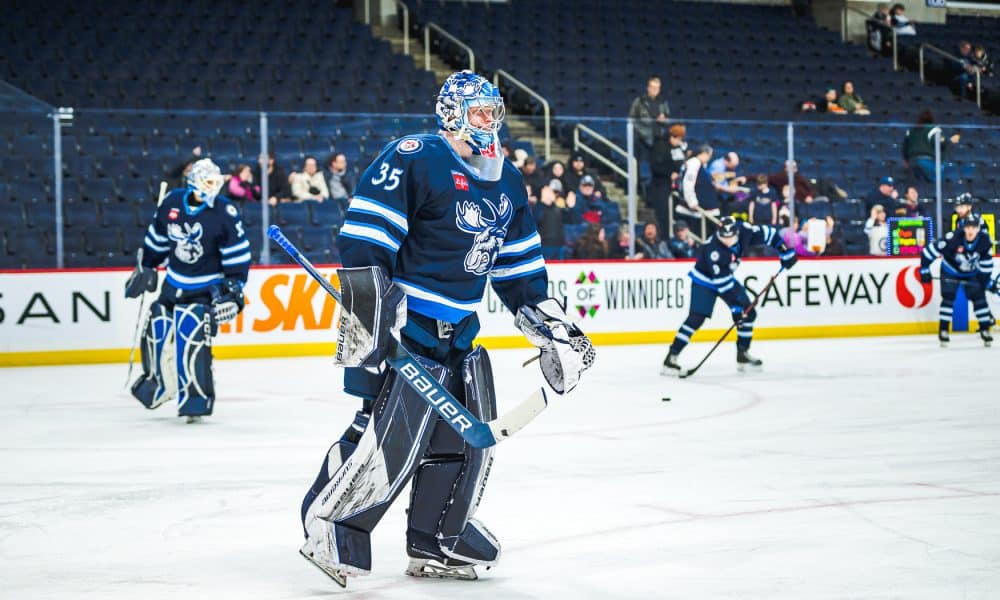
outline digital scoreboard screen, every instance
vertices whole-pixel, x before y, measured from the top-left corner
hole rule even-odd
[[[888,230],[888,237],[886,247],[888,256],[918,256],[927,242],[933,239],[933,219],[925,217],[892,217],[887,220]]]

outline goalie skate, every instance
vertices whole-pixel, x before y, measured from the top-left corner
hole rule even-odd
[[[445,565],[438,561],[429,559],[411,558],[405,574],[416,577],[448,579],[463,580],[476,580],[478,577],[473,565]]]
[[[299,550],[300,555],[302,556],[340,586],[346,589],[347,578],[347,574],[343,571],[327,565],[318,561],[311,555],[306,552],[305,547]]]

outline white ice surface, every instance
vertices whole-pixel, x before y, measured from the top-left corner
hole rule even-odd
[[[0,597],[8,599],[69,598],[135,599],[182,598],[294,599],[303,598],[718,598],[761,599],[879,598],[1000,599],[1000,411],[995,384],[1000,348],[983,349],[972,335],[957,334],[950,349],[940,350],[933,336],[822,341],[756,342],[754,352],[765,360],[765,373],[742,376],[735,374],[733,346],[725,344],[697,376],[682,382],[657,375],[664,349],[658,346],[600,347],[597,365],[571,397],[556,397],[539,419],[499,449],[479,516],[503,542],[502,562],[475,582],[417,580],[404,576],[404,493],[374,533],[374,571],[341,590],[299,556],[299,503],[329,445],[349,423],[356,404],[340,392],[340,373],[325,359],[217,361],[217,415],[192,427],[173,417],[171,405],[147,412],[121,389],[126,369],[120,365],[0,370]],[[527,351],[493,352],[502,403],[522,398],[542,380],[536,366],[520,369]],[[681,358],[692,365],[709,347],[695,343]]]

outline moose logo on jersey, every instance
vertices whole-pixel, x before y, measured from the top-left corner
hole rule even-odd
[[[490,200],[483,198],[483,202],[493,215],[485,216],[480,206],[471,201],[464,201],[456,204],[456,224],[459,229],[474,236],[473,246],[466,255],[464,261],[464,270],[477,275],[485,275],[491,268],[505,238],[512,213],[512,204],[506,194],[501,194],[498,205],[494,205]]]
[[[180,260],[185,263],[192,264],[198,261],[204,255],[204,250],[200,240],[203,234],[203,228],[201,223],[195,223],[193,226],[189,223],[180,224],[174,223],[170,223],[167,228],[168,237],[175,242],[174,254]]]

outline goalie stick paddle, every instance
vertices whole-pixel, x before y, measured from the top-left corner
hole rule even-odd
[[[511,410],[486,424],[475,417],[446,389],[436,379],[402,343],[396,342],[386,362],[402,376],[406,384],[416,391],[438,414],[447,423],[470,445],[477,448],[490,447],[512,436],[526,425],[546,408],[547,400],[544,390],[540,388]],[[341,295],[326,278],[321,275],[312,264],[281,231],[277,225],[270,225],[268,235],[317,281],[325,291],[340,304]]]
[[[679,378],[687,378],[694,374],[708,359],[721,344],[731,331],[737,327],[744,319],[749,312],[753,310],[760,298],[764,296],[773,285],[777,277],[785,270],[782,266],[770,279],[767,284],[762,290],[754,299],[750,305],[744,309],[739,319],[732,324],[718,340],[710,350],[696,366],[686,371],[679,374]]]

